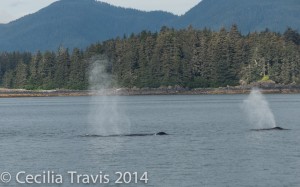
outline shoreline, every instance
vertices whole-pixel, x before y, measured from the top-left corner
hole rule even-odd
[[[257,86],[249,85],[247,86],[226,87],[216,88],[204,88],[190,89],[178,87],[151,88],[126,88],[110,89],[106,89],[101,91],[89,90],[35,90],[13,89],[8,89],[0,88],[0,98],[28,97],[48,97],[71,96],[95,96],[99,95],[114,96],[125,96],[148,95],[219,95],[224,94],[228,95],[239,94],[249,94],[254,87],[259,88],[263,94],[300,94],[300,85],[284,85],[262,86],[264,85]]]

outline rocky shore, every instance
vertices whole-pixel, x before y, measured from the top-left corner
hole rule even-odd
[[[269,94],[293,94],[300,93],[300,85],[284,85],[272,83],[253,83],[255,84],[246,85],[231,87],[231,86],[216,88],[200,88],[192,89],[184,88],[177,86],[173,87],[147,88],[126,88],[110,89],[100,90],[102,91],[86,90],[81,91],[79,90],[34,90],[14,89],[10,89],[0,88],[0,98],[7,97],[43,97],[66,96],[81,96],[104,95],[121,95],[125,96],[136,95],[192,95],[215,94],[247,94],[255,87],[261,89],[262,93]]]
[[[0,98],[11,97],[46,97],[65,96],[82,96],[89,95],[89,91],[85,91],[69,90],[34,90],[16,89],[10,89],[0,88]]]

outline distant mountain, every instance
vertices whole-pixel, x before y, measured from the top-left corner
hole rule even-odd
[[[7,51],[16,50],[27,51],[48,50],[46,49],[56,50],[61,45],[67,47],[84,47],[92,43],[105,40],[126,34],[136,33],[144,30],[148,30],[152,31],[160,29],[162,25],[167,25],[170,21],[178,17],[169,13],[159,11],[149,12],[145,12],[132,9],[128,9],[112,6],[111,5],[93,0],[62,0],[52,4],[36,13],[26,16],[2,26],[0,25],[0,51],[9,50]]]
[[[176,25],[177,28],[187,27],[188,25],[192,25],[196,28],[203,28],[205,27],[217,30],[224,26],[228,28],[233,24],[237,24],[240,30],[244,33],[263,30],[267,28],[273,31],[283,32],[287,27],[291,27],[295,29],[300,29],[300,0],[203,0],[201,2],[180,18]]]
[[[217,30],[224,26],[228,28],[233,24],[237,24],[240,30],[244,33],[263,30],[268,27],[272,31],[283,32],[288,26],[294,29],[300,29],[300,0],[203,0],[184,15],[179,17],[172,14],[160,11],[147,12],[117,7],[104,3],[93,0],[61,0],[33,14],[25,16],[15,21],[5,24],[0,24],[0,51],[11,51],[18,50],[22,51],[55,50],[61,45],[68,48],[78,47],[82,48],[96,42],[105,40],[126,34],[137,33],[143,30],[158,31],[163,26],[168,26],[176,28],[185,28],[190,25],[196,28],[203,28],[205,27]]]

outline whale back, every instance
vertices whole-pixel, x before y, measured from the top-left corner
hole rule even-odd
[[[285,130],[283,128],[279,127],[275,127],[272,129],[277,130]]]
[[[280,130],[289,130],[291,129],[287,129],[280,127],[273,127],[275,128],[270,128],[256,129],[252,129],[250,130],[257,131],[267,131]]]
[[[159,132],[154,135],[169,135],[167,133],[163,132]]]

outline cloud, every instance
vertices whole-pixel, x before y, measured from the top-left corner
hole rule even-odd
[[[9,14],[6,10],[0,9],[0,23],[7,23],[8,21],[13,19],[13,15]]]
[[[54,2],[58,0],[55,0],[8,0],[1,0],[0,3],[1,10],[0,15],[0,23],[6,23],[19,18],[25,15],[33,13],[39,10],[44,7],[45,7]]]
[[[20,0],[14,0],[10,2],[10,7],[13,8],[18,7],[16,6],[20,6],[25,2],[23,2]]]

